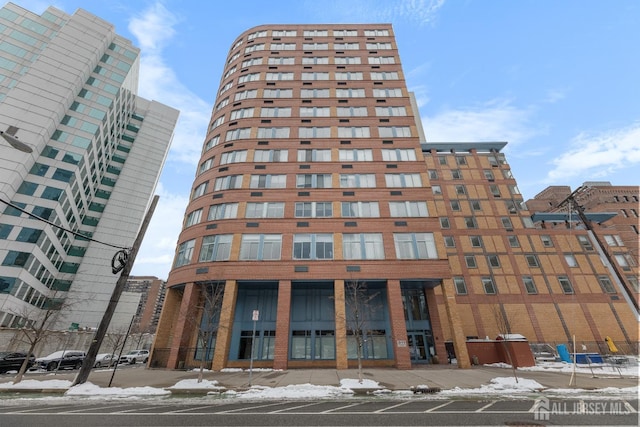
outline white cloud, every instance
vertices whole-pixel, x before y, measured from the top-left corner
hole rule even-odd
[[[416,23],[420,25],[432,24],[437,17],[437,13],[444,4],[446,0],[373,0],[325,1],[321,2],[308,0],[304,4],[303,8],[310,16],[314,16],[316,22],[324,20],[335,23],[337,18],[341,16],[342,22],[393,22],[397,25],[401,21]]]
[[[550,163],[555,167],[547,173],[546,182],[562,182],[571,177],[582,176],[585,181],[600,179],[620,170],[640,165],[640,121],[625,128],[611,130],[593,135],[582,133],[573,138],[568,149]]]
[[[489,141],[508,141],[511,146],[524,143],[535,135],[540,133],[539,129],[534,128],[531,122],[533,111],[527,108],[520,108],[516,107],[506,100],[494,100],[477,106],[454,109],[446,109],[431,116],[422,116],[422,120],[428,142],[466,142]]]
[[[178,25],[181,21],[160,3],[155,3],[130,20],[129,29],[136,38],[141,51],[139,93],[142,97],[164,103],[180,111],[180,117],[176,127],[174,140],[171,149],[170,160],[195,165],[200,157],[201,149],[210,115],[211,106],[188,89],[177,77],[174,71],[165,63],[164,50],[170,43],[172,38],[176,33],[174,26]]]

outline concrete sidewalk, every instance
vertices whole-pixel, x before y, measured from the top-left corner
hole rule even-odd
[[[424,386],[441,389],[466,388],[478,388],[484,384],[488,384],[492,378],[513,376],[511,369],[482,366],[475,366],[469,369],[459,369],[454,365],[431,365],[408,370],[373,368],[363,368],[363,378],[375,381],[389,390],[409,390],[418,386]],[[562,372],[517,371],[518,378],[535,380],[546,388],[561,388],[600,389],[609,387],[622,388],[638,386],[638,378],[621,378],[614,372],[603,369],[593,374],[576,373],[575,383],[570,386],[571,374]],[[254,370],[251,374],[251,384],[270,387],[281,387],[292,384],[305,384],[339,386],[341,379],[358,379],[357,369],[340,370],[332,369],[292,369],[281,371],[266,371]],[[197,371],[149,369],[141,366],[126,367],[116,370],[111,386],[124,388],[149,386],[159,388],[169,387],[184,379],[195,379],[198,375]],[[232,390],[243,390],[249,387],[250,375],[248,371],[226,372],[204,371],[204,379],[217,381],[221,387]],[[93,370],[90,375],[88,381],[101,387],[107,387],[112,375],[112,370]],[[25,379],[34,379],[45,380],[56,379],[73,381],[78,371],[64,371],[57,374],[28,375]]]

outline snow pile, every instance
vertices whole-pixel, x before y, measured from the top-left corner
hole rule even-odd
[[[200,390],[204,389],[213,390],[219,390],[225,388],[218,385],[218,381],[214,380],[208,380],[204,379],[199,383],[197,379],[185,379],[179,381],[172,386],[168,387],[169,390],[174,389],[196,389]]]
[[[546,388],[534,380],[519,378],[517,382],[515,377],[498,377],[491,379],[490,384],[484,384],[478,388],[468,389],[457,387],[451,389],[443,390],[439,393],[442,395],[456,395],[463,394],[467,395],[486,394],[500,395],[536,392]]]
[[[370,379],[363,379],[361,383],[358,379],[342,379],[340,382],[340,386],[345,389],[355,390],[356,389],[379,389],[381,388],[378,382]]]
[[[68,380],[49,380],[45,381],[33,380],[24,380],[17,384],[13,384],[13,382],[9,382],[0,384],[1,389],[21,390],[25,390],[58,389],[65,389],[69,388],[72,384],[72,382]]]
[[[103,388],[88,382],[69,388],[65,394],[65,396],[79,396],[102,397],[121,397],[144,396],[162,396],[171,395],[170,391],[147,386],[141,387],[135,387],[123,388],[115,387]]]
[[[637,378],[639,374],[639,367],[637,363],[631,363],[624,365],[598,364],[576,364],[575,369],[575,373],[581,373],[594,374],[600,376],[620,376],[633,378]],[[574,372],[574,366],[572,363],[560,362],[538,362],[537,366],[527,367],[519,367],[518,370],[525,371],[535,371],[558,372],[569,373]],[[496,366],[494,364],[489,366]]]
[[[331,386],[324,386],[308,384],[301,384],[297,385],[289,385],[282,387],[275,387],[275,388],[260,386],[254,386],[248,390],[243,392],[233,393],[237,398],[248,399],[299,399],[322,398],[339,397],[346,394],[353,394],[351,390],[339,387]]]

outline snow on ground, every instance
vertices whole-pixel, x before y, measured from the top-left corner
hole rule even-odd
[[[121,397],[144,396],[167,396],[172,393],[168,390],[147,386],[141,387],[131,387],[127,388],[111,387],[103,388],[88,382],[86,383],[77,385],[70,388],[65,392],[65,396],[85,396],[94,398],[99,397]]]
[[[600,364],[576,364],[575,369],[575,373],[592,374],[596,376],[604,376],[637,378],[639,375],[639,367],[637,363],[631,363],[624,365]],[[536,366],[528,367],[519,367],[518,371],[536,371],[559,372],[569,373],[574,372],[574,366],[572,363],[558,362],[538,362]],[[484,366],[496,366],[496,364]],[[511,368],[510,364],[505,366]]]
[[[204,379],[200,382],[196,379],[184,379],[186,380],[181,380],[172,386],[168,387],[169,390],[174,389],[178,390],[183,389],[196,390],[194,389],[203,390],[220,390],[225,388],[219,385],[218,381],[214,380],[208,380]]]
[[[517,394],[536,392],[546,388],[534,380],[521,378],[516,379],[515,377],[498,377],[491,379],[490,384],[484,384],[477,388],[470,389],[457,387],[450,389],[442,390],[440,394],[449,396],[462,394],[467,395],[494,395]]]

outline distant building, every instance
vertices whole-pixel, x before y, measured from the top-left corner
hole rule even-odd
[[[125,287],[125,291],[140,294],[140,299],[133,324],[135,332],[142,333],[155,333],[158,323],[163,303],[166,290],[166,282],[154,276],[130,276]]]
[[[55,328],[95,328],[100,322],[118,277],[112,270],[112,258],[119,249],[132,246],[156,187],[169,147],[178,115],[175,109],[137,96],[141,51],[125,38],[117,34],[113,25],[81,9],[69,15],[53,7],[38,15],[9,2],[0,11],[0,47],[2,59],[0,66],[0,130],[12,134],[34,150],[30,154],[11,148],[4,137],[0,137],[0,327],[17,327],[38,319],[43,311],[59,300],[74,301]],[[117,316],[113,320],[112,327],[129,323],[130,316]]]
[[[365,366],[391,366],[404,370],[423,363],[442,363],[455,354],[460,367],[470,366],[467,339],[522,333],[530,342],[563,343],[575,342],[597,352],[607,336],[627,350],[638,351],[638,312],[627,299],[615,274],[599,254],[589,232],[583,228],[545,228],[533,220],[537,212],[527,209],[503,150],[506,142],[440,143],[425,141],[415,100],[407,88],[391,24],[318,24],[314,25],[264,25],[247,30],[233,41],[227,57],[178,243],[150,364],[172,368],[198,365],[202,359],[213,369],[250,366],[283,369],[306,367],[347,368],[357,366],[358,336],[363,336],[362,356]],[[197,332],[208,326],[207,316],[215,322],[206,353]],[[215,289],[224,291],[222,302],[209,311],[205,295]],[[348,298],[352,288],[359,285],[362,290],[360,303]]]

